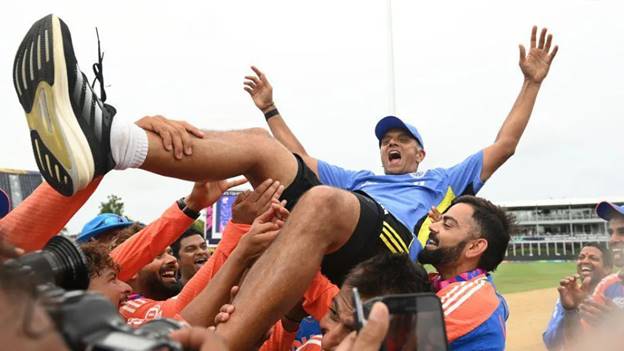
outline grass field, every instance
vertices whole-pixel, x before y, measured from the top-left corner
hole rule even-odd
[[[564,277],[575,273],[575,262],[551,262],[539,261],[537,262],[508,262],[501,264],[493,275],[495,284],[499,292],[504,294],[509,293],[521,292],[547,288],[556,288],[560,279]]]

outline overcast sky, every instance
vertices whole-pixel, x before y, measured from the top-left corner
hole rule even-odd
[[[350,168],[381,170],[374,126],[379,117],[394,113],[420,128],[428,155],[420,169],[452,165],[491,143],[518,93],[523,79],[518,64],[518,43],[528,44],[532,24],[549,27],[560,50],[540,93],[531,120],[514,157],[491,178],[479,194],[496,202],[587,197],[624,196],[622,150],[624,83],[624,5],[619,1],[447,1],[443,2],[392,0],[393,56],[390,52],[388,1],[261,1],[177,2],[145,1],[13,1],[0,3],[0,78],[0,104],[2,110],[0,167],[36,170],[25,120],[10,78],[15,51],[32,22],[49,13],[58,14],[70,27],[79,64],[92,79],[91,64],[98,58],[94,26],[98,26],[105,55],[104,65],[108,102],[118,108],[118,117],[132,121],[151,113],[188,121],[203,128],[222,130],[263,126],[265,122],[242,87],[243,78],[253,63],[265,71],[274,87],[274,99],[284,117],[312,156]],[[108,174],[95,194],[68,225],[70,232],[78,232],[84,223],[96,214],[99,203],[112,193],[122,197],[129,217],[147,222],[156,217],[175,200],[189,193],[193,184],[133,170]],[[392,111],[392,81],[390,59],[394,58],[396,110]]]

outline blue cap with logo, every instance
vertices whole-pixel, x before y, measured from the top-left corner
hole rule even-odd
[[[111,213],[104,213],[97,216],[84,225],[79,235],[77,236],[76,241],[80,243],[83,243],[96,236],[102,233],[112,229],[122,228],[127,227],[133,224],[133,222],[122,216]]]
[[[605,201],[599,203],[596,207],[596,212],[599,217],[603,219],[608,221],[617,216],[624,217],[624,206],[618,206],[612,203]]]
[[[424,148],[424,144],[421,136],[417,129],[413,126],[404,122],[397,117],[393,116],[386,116],[380,120],[377,124],[375,128],[375,133],[380,143],[383,137],[389,130],[394,128],[401,129],[408,131],[418,142],[420,146]]]

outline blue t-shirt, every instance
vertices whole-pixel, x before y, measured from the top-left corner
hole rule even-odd
[[[414,258],[422,248],[428,237],[429,232],[428,228],[429,222],[426,218],[428,211],[435,205],[441,213],[448,208],[455,197],[465,194],[475,194],[479,191],[483,184],[480,178],[483,162],[483,151],[479,151],[453,167],[447,168],[439,168],[407,174],[395,175],[376,175],[369,170],[354,171],[331,165],[326,162],[319,160],[318,165],[319,178],[322,183],[351,191],[360,190],[365,192],[391,213],[419,238],[410,249],[410,255]]]

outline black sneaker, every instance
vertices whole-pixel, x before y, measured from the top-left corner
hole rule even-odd
[[[79,69],[74,53],[70,33],[66,24],[55,15],[49,15],[34,23],[20,45],[14,61],[13,74],[14,85],[19,99],[26,113],[36,162],[40,171],[47,182],[61,194],[69,196],[86,187],[95,176],[102,175],[112,169],[115,165],[110,152],[110,130],[113,118],[116,112],[112,106],[104,104],[93,91],[85,76]],[[94,69],[101,82],[101,55],[98,70]]]

